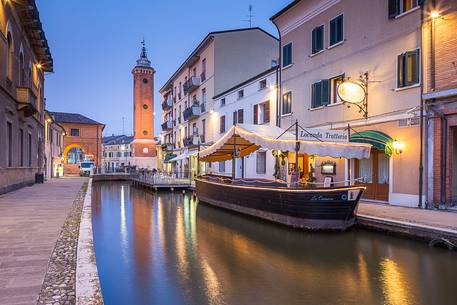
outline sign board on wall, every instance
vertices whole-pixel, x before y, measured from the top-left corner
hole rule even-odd
[[[347,131],[337,130],[316,129],[312,128],[308,128],[304,129],[300,128],[299,131],[299,139],[307,141],[318,141],[320,140],[326,142],[349,142],[348,135]]]

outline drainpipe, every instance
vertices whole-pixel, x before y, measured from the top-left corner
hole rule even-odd
[[[423,122],[424,118],[423,112],[424,110],[423,87],[423,82],[424,80],[423,73],[421,73],[421,78],[420,83],[421,81],[420,100],[420,141],[419,164],[419,182],[418,180],[419,196],[418,207],[421,208],[423,207],[422,197],[423,195],[423,154],[424,138],[424,134],[423,130],[424,126]],[[421,54],[421,67],[423,67],[424,60],[423,59],[423,49],[422,42],[423,44],[422,35],[421,33],[420,38]],[[424,6],[422,2],[421,7],[421,30],[424,24]]]
[[[278,64],[276,74],[276,126],[281,127],[281,119],[280,121],[281,116],[280,109],[281,111],[280,103],[281,105],[282,87],[282,68],[281,70],[282,64],[282,38],[281,33],[278,26],[277,25],[273,20],[271,20],[272,22],[275,26],[278,32],[279,39],[278,52],[279,56],[278,60]]]

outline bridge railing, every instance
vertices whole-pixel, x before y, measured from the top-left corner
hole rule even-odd
[[[133,180],[143,183],[157,186],[164,185],[193,185],[193,179],[194,177],[192,172],[172,172],[168,173],[168,172],[139,171],[131,174]]]

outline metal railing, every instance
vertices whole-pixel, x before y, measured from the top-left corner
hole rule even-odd
[[[148,184],[152,186],[174,186],[172,185],[181,186],[190,186],[194,184],[194,180],[195,176],[193,172],[188,171],[178,172],[173,172],[151,171],[139,171],[132,175],[132,179],[136,181],[144,184]]]

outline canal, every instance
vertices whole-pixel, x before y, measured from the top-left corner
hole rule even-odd
[[[93,188],[93,228],[96,258],[104,300],[106,305],[123,304],[184,304],[188,305],[217,304],[390,304],[456,304],[457,276],[457,254],[443,249],[433,249],[423,243],[353,228],[343,233],[313,233],[294,230],[198,203],[187,194],[167,192],[156,194],[132,187],[127,183],[94,183]]]

